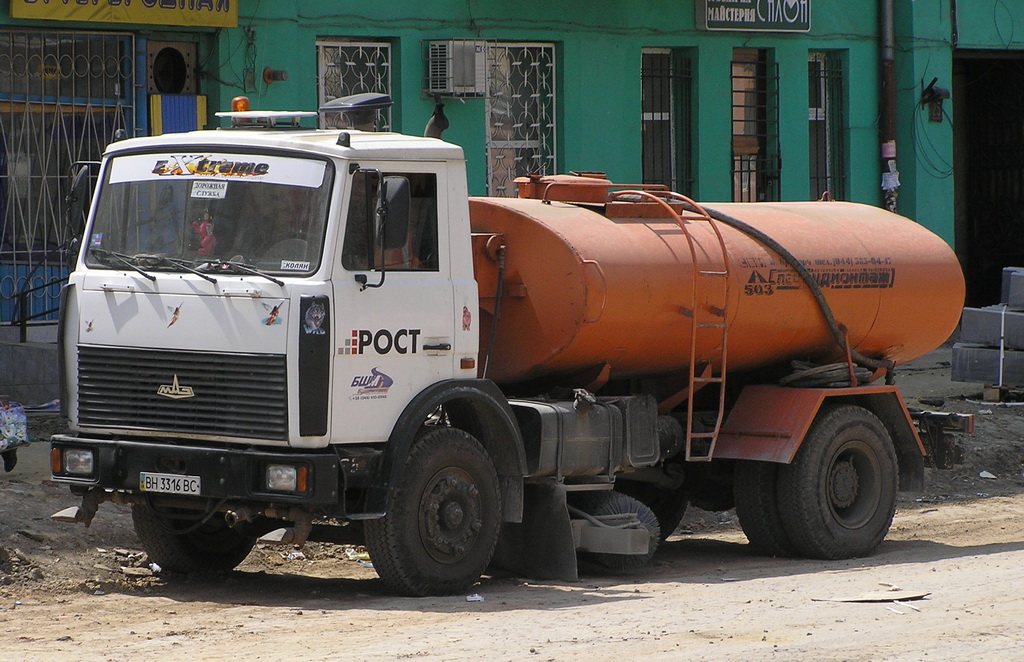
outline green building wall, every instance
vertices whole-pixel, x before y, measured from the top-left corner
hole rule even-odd
[[[433,100],[422,93],[425,74],[424,41],[459,38],[556,44],[557,170],[604,170],[615,182],[642,181],[640,71],[643,48],[687,49],[693,60],[693,196],[705,201],[730,200],[732,193],[730,64],[734,48],[770,48],[779,72],[781,196],[785,201],[808,198],[808,51],[838,51],[844,66],[846,199],[877,205],[881,203],[879,129],[879,2],[867,0],[812,0],[811,30],[807,33],[710,32],[696,29],[694,3],[687,0],[596,0],[586,3],[528,0],[513,3],[484,0],[395,0],[381,4],[340,0],[237,0],[240,24],[231,30],[164,28],[158,26],[78,24],[3,19],[8,26],[39,29],[126,30],[150,39],[189,39],[199,43],[200,93],[207,95],[211,126],[220,124],[211,114],[228,108],[232,96],[246,93],[255,109],[313,110],[317,104],[316,40],[325,37],[383,40],[392,44],[393,129],[419,135],[433,110]],[[948,102],[943,123],[928,122],[919,92],[933,78],[949,89],[955,49],[1024,50],[1024,3],[1001,0],[957,0],[955,21],[949,0],[896,0],[898,165],[902,185],[898,201],[900,213],[911,216],[953,243],[953,105]],[[484,99],[446,100],[451,126],[444,138],[465,148],[471,194],[485,193],[486,124]],[[288,80],[267,84],[259,76],[265,66],[289,71]],[[0,13],[9,17],[8,0],[0,0]]]
[[[693,2],[626,3],[608,0],[581,4],[530,1],[514,3],[440,1],[426,5],[409,1],[377,4],[296,1],[241,5],[240,23],[255,32],[255,71],[267,66],[290,70],[289,81],[263,87],[251,95],[254,108],[310,108],[316,103],[315,41],[318,36],[385,39],[394,44],[394,129],[419,134],[432,110],[432,101],[421,94],[424,72],[422,41],[436,39],[473,39],[550,42],[557,44],[557,169],[604,170],[615,181],[641,181],[640,69],[642,48],[688,48],[695,56],[694,194],[705,200],[724,200],[732,197],[730,65],[733,47],[770,48],[779,67],[783,199],[808,198],[807,62],[808,50],[835,50],[844,53],[849,134],[847,142],[848,199],[876,204],[880,201],[877,124],[877,15],[873,2],[853,10],[841,0],[814,0],[811,33],[727,33],[696,30]],[[483,99],[447,102],[446,111],[453,124],[444,138],[465,147],[472,193],[484,193],[485,120]],[[244,29],[221,32],[218,46],[224,66],[240,72],[246,48]],[[232,91],[224,89],[219,102],[223,107]]]

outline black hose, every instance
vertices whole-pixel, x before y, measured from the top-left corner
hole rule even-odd
[[[847,351],[846,329],[836,321],[830,307],[818,283],[810,272],[793,254],[771,237],[758,229],[736,218],[722,212],[706,207],[702,207],[709,217],[754,239],[777,254],[797,272],[812,294],[836,342],[843,351]],[[857,365],[874,370],[882,369],[886,370],[886,384],[893,384],[894,361],[884,359],[872,359],[861,354],[852,348],[849,348],[850,356]],[[699,213],[692,205],[684,202],[684,207],[692,212]]]

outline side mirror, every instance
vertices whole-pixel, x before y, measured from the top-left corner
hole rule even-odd
[[[400,176],[381,176],[381,172],[374,170],[367,170],[377,176],[367,178],[366,198],[373,211],[366,215],[370,220],[370,268],[380,271],[380,280],[375,284],[369,283],[366,274],[358,274],[354,277],[361,289],[378,288],[384,284],[386,275],[384,251],[400,249],[406,244],[408,232],[411,201],[411,188],[408,178]]]
[[[381,213],[380,241],[384,250],[393,250],[402,248],[406,244],[408,232],[410,204],[411,198],[409,181],[406,177],[398,176],[385,176],[383,182],[381,193],[382,203],[380,207]]]

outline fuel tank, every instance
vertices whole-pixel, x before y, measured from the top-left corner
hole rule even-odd
[[[695,362],[720,368],[724,353],[727,373],[786,363],[793,359],[831,361],[845,356],[811,291],[793,268],[759,239],[721,223],[689,214],[680,222],[661,204],[638,196],[603,204],[590,193],[586,204],[525,198],[470,198],[476,275],[481,303],[481,366],[487,365],[487,376],[502,385],[545,380],[563,386],[584,386],[602,373],[602,381],[679,373]],[[738,219],[778,242],[805,266],[825,297],[851,348],[865,356],[905,363],[930,351],[948,339],[959,319],[964,300],[964,280],[956,256],[942,239],[911,220],[871,206],[841,201],[768,203],[715,203],[707,206]],[[501,273],[501,303],[492,352],[488,355],[499,277]]]

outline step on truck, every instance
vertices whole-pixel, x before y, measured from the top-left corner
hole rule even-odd
[[[492,565],[535,578],[577,579],[579,559],[618,571],[640,568],[677,526],[689,504],[717,512],[734,508],[752,547],[766,554],[833,559],[870,554],[888,533],[898,490],[921,487],[927,437],[893,383],[894,368],[939,346],[957,325],[965,284],[954,254],[942,240],[910,220],[870,206],[833,201],[702,205],[660,186],[616,185],[597,172],[522,177],[516,198],[469,197],[462,148],[431,137],[304,127],[312,113],[241,111],[225,114],[230,128],[121,140],[110,145],[97,169],[80,248],[62,298],[59,336],[67,433],[52,437],[52,476],[81,499],[54,519],[89,524],[104,501],[129,505],[139,540],[151,559],[170,572],[232,570],[259,542],[301,546],[306,540],[365,541],[376,571],[390,590],[411,596],[463,592]]]

